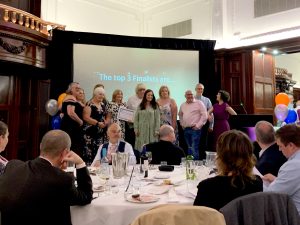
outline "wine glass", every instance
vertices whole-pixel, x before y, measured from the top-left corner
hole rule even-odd
[[[105,192],[110,190],[107,189],[109,189],[107,185],[108,181],[110,178],[110,173],[108,165],[107,167],[101,167],[100,165],[100,167],[97,171],[96,173],[98,177],[99,177],[101,182],[99,183],[103,184],[103,188]]]
[[[149,164],[149,168],[151,168],[152,154],[152,152],[149,152],[149,151],[145,153],[145,155],[148,159]]]

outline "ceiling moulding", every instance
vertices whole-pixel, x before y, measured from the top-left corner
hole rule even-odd
[[[148,11],[155,10],[154,13],[157,9],[159,12],[161,8],[165,10],[167,8],[169,9],[176,8],[179,6],[186,5],[187,3],[196,2],[200,2],[198,1],[205,2],[209,0],[100,0],[102,1],[96,0],[83,0],[81,1],[88,2],[101,6],[104,6],[109,8],[116,9],[120,11],[124,11],[134,13],[143,13]]]

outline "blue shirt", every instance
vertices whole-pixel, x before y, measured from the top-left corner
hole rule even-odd
[[[281,166],[279,170],[278,176],[268,187],[264,187],[264,191],[268,191],[285,193],[289,195],[294,202],[298,211],[299,215],[300,213],[300,148],[299,150],[295,152],[292,156],[289,157],[288,161]]]
[[[202,101],[205,106],[207,110],[208,111],[211,107],[212,109],[212,104],[209,98],[206,97],[202,95],[203,96],[199,96],[195,95],[195,99]],[[213,128],[214,121],[210,122],[209,123],[209,127],[212,128]]]
[[[212,104],[209,98],[202,96],[204,95],[200,96],[195,95],[195,99],[200,100],[202,101],[208,111],[212,106]]]

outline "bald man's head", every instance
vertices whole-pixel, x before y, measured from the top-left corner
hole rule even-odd
[[[176,140],[174,130],[172,126],[168,125],[165,124],[160,127],[159,132],[160,140],[168,141],[173,142]]]

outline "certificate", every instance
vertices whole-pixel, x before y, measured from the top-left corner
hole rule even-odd
[[[130,109],[128,109],[124,107],[120,107],[118,112],[117,119],[122,120],[128,121],[129,122],[133,122],[134,118],[135,111]]]

